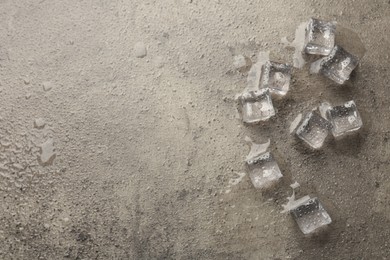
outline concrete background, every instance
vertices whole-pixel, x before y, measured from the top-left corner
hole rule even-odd
[[[360,1],[162,0],[103,1],[99,0],[0,0],[0,142],[0,259],[387,259],[390,254],[390,182],[389,178],[390,132],[389,92],[390,4],[388,0]],[[358,33],[367,51],[358,69],[349,83],[341,87],[319,76],[309,76],[307,68],[294,71],[294,80],[288,97],[274,103],[278,114],[266,124],[252,127],[243,126],[236,118],[234,96],[245,87],[246,76],[233,70],[233,54],[244,54],[255,60],[259,51],[271,51],[271,58],[291,63],[292,52],[283,48],[281,38],[286,36],[291,40],[298,25],[311,17],[331,19]],[[289,124],[298,113],[306,111],[324,100],[335,103],[355,99],[364,122],[364,129],[358,134],[338,142],[331,140],[323,150],[315,152],[309,150],[288,134]],[[318,196],[334,220],[327,233],[311,238],[304,238],[289,215],[279,214],[290,193],[289,184],[295,181],[301,184],[298,195]],[[249,150],[243,139],[248,135],[256,141],[271,139],[271,147],[286,177],[274,190],[264,193],[254,189],[244,171],[243,161]],[[51,165],[39,165],[40,145],[49,138],[53,138],[56,156]],[[147,45],[147,57],[136,58],[133,49],[137,41]],[[33,121],[41,117],[47,122],[43,129],[34,128]],[[52,88],[45,92],[42,82],[50,82]]]

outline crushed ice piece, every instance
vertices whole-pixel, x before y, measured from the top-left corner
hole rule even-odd
[[[353,55],[349,53],[340,46],[335,46],[329,55],[323,58],[319,61],[320,65],[319,71],[325,76],[329,78],[339,84],[342,84],[349,79],[351,73],[357,66],[359,62],[358,58]]]
[[[138,42],[134,45],[134,49],[133,49],[135,57],[140,58],[142,58],[146,56],[147,54],[147,50],[145,44],[142,42]]]
[[[310,74],[317,74],[319,73],[321,68],[322,58],[318,60],[311,63],[310,66]]]
[[[295,192],[294,190],[292,196],[288,197],[287,198],[288,201],[287,204],[282,204],[283,209],[281,212],[281,213],[285,213],[289,212],[294,209],[298,206],[307,201],[310,200],[310,197],[306,195],[307,196],[301,197],[302,198],[296,200],[295,197]]]
[[[233,64],[234,68],[240,72],[244,72],[248,70],[249,70],[250,66],[251,68],[252,63],[250,59],[249,58],[242,55],[235,55],[233,58]]]
[[[331,22],[325,21],[313,18],[311,18],[308,23],[306,28],[305,41],[305,45],[304,49],[306,53],[310,54],[319,55],[329,55],[335,44],[335,40],[336,22]]]
[[[46,123],[44,119],[42,118],[37,118],[39,119],[35,119],[34,122],[34,127],[38,129],[42,129],[45,125]]]
[[[362,127],[363,123],[354,101],[347,101],[344,105],[338,106],[334,106],[327,110],[327,119],[331,122],[332,126],[332,133],[335,137],[339,137],[348,133],[356,131]]]
[[[290,186],[292,189],[296,189],[296,188],[300,187],[300,185],[296,180],[295,182],[290,185]]]
[[[291,135],[294,131],[295,131],[299,124],[302,120],[302,114],[300,114],[302,113],[298,114],[296,118],[293,121],[290,126],[289,131]]]
[[[328,110],[331,109],[331,104],[327,102],[322,102],[318,108],[319,111],[321,116],[325,119],[328,120],[327,113]]]
[[[53,87],[53,83],[49,81],[46,81],[42,83],[43,90],[46,91],[50,91]]]
[[[329,131],[331,128],[331,124],[327,120],[323,118],[315,111],[312,111],[308,113],[300,123],[296,130],[296,134],[299,138],[305,142],[311,147],[315,149],[318,149],[322,147],[325,141]]]
[[[268,89],[262,89],[260,90],[245,92],[238,97],[238,100],[241,106],[241,110],[242,118],[243,122],[248,123],[257,123],[261,121],[264,121],[275,115],[275,111],[272,102],[270,94]]]
[[[246,157],[246,161],[247,161],[266,152],[270,145],[270,139],[268,139],[268,141],[260,144],[254,143],[250,137],[246,136],[245,139],[246,142],[250,144],[250,150],[249,154]]]
[[[259,52],[257,60],[257,62],[253,64],[248,73],[247,80],[247,84],[246,91],[255,91],[259,89],[259,85],[260,81],[261,73],[262,66],[268,61],[269,61],[269,51],[267,52]]]
[[[51,165],[56,155],[55,150],[53,143],[53,139],[50,138],[40,146],[40,155],[39,160],[42,165]]]
[[[312,233],[328,225],[332,222],[331,218],[322,205],[318,199],[319,198],[310,198],[312,199],[302,201],[298,206],[290,210],[290,212],[303,234],[307,235]]]
[[[245,161],[249,170],[249,176],[253,185],[257,189],[265,189],[270,187],[276,183],[283,176],[276,161],[270,152],[267,152],[257,156]]]
[[[307,26],[307,22],[302,22],[297,28],[295,32],[295,37],[293,41],[289,42],[286,37],[282,38],[281,41],[285,46],[286,47],[291,47],[295,49],[295,51],[293,57],[293,66],[296,68],[303,68],[303,67],[306,63],[306,61],[305,61],[302,53],[304,49],[305,41],[305,31]]]
[[[262,66],[260,82],[260,88],[269,88],[271,93],[277,95],[282,96],[286,95],[289,89],[291,77],[291,71],[292,67],[290,65],[269,61]]]

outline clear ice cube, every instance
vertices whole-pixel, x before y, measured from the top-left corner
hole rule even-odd
[[[291,214],[295,220],[299,227],[302,232],[306,235],[312,233],[316,231],[320,228],[326,226],[332,222],[331,218],[317,198],[313,198],[305,201],[301,204],[295,208],[290,211]]]
[[[306,29],[305,47],[304,48],[305,52],[309,54],[320,55],[329,55],[329,54],[334,46],[335,42],[335,36],[336,26],[334,22],[330,22],[317,19],[311,18],[308,23]]]
[[[260,89],[260,90],[244,92],[238,99],[241,105],[242,118],[245,123],[257,123],[261,121],[264,121],[275,115],[275,111],[272,102],[269,90],[267,89]]]
[[[335,137],[339,137],[348,133],[356,131],[362,127],[363,123],[354,101],[348,101],[344,105],[331,107],[331,108],[327,110],[326,114],[328,119],[332,125],[332,133]]]
[[[262,66],[262,70],[260,82],[260,88],[269,88],[271,93],[277,95],[282,96],[286,95],[289,89],[291,77],[291,65],[269,61]]]
[[[296,134],[299,138],[305,142],[311,147],[315,149],[318,149],[322,147],[325,141],[329,131],[331,128],[331,124],[327,120],[322,117],[315,111],[311,111],[305,116],[296,129]]]
[[[259,189],[263,189],[271,187],[274,184],[283,176],[276,161],[270,152],[267,152],[247,160],[246,161],[249,171],[249,175],[252,182],[255,188]]]
[[[329,56],[322,58],[320,62],[320,67],[319,71],[324,75],[339,84],[342,84],[349,79],[351,73],[357,66],[359,62],[358,58],[353,55],[349,53],[340,46],[335,46],[332,50]]]

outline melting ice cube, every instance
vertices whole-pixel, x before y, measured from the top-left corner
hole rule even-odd
[[[267,152],[252,158],[246,160],[247,165],[249,170],[249,175],[252,182],[255,188],[260,189],[269,188],[279,180],[283,175],[282,175],[278,165],[274,158],[270,152]]]
[[[291,65],[284,64],[270,61],[267,61],[262,67],[262,71],[260,81],[260,88],[269,88],[271,93],[276,95],[283,96],[288,92],[290,84],[291,76]]]
[[[319,61],[315,62],[320,65],[315,67],[319,67],[319,72],[320,72],[327,77],[339,84],[342,84],[349,79],[351,73],[357,66],[359,62],[357,57],[349,53],[340,46],[335,46],[332,50],[329,56],[323,58]]]
[[[291,214],[295,220],[298,225],[300,229],[305,235],[312,233],[316,231],[320,228],[326,226],[332,222],[331,218],[317,198],[311,198],[313,199],[308,198],[308,199],[303,201],[296,207],[290,211]]]
[[[241,107],[242,118],[245,123],[257,123],[261,121],[264,121],[275,115],[275,111],[272,102],[269,91],[268,89],[260,89],[262,90],[250,91],[245,92],[240,96],[238,97]]]
[[[327,120],[322,117],[315,111],[311,111],[303,118],[296,128],[295,132],[298,137],[305,142],[311,147],[315,149],[318,149],[322,147],[325,141],[329,131],[331,128],[331,124]],[[294,121],[296,124],[295,120]]]
[[[335,36],[336,26],[335,22],[329,22],[313,18],[311,18],[308,23],[306,29],[305,47],[304,48],[305,52],[309,54],[322,55],[328,55],[331,51],[334,46],[335,42]]]
[[[332,125],[332,132],[335,137],[339,137],[348,133],[356,131],[362,127],[363,123],[354,101],[350,101],[340,106],[334,106],[327,110],[326,114],[328,118]]]

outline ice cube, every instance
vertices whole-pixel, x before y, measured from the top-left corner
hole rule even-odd
[[[328,119],[332,125],[332,133],[335,137],[339,137],[345,134],[356,131],[362,127],[363,123],[354,101],[348,101],[344,105],[331,107],[331,108],[327,110],[326,114]]]
[[[318,198],[313,198],[302,202],[302,203],[295,208],[290,211],[291,214],[295,220],[299,227],[302,232],[306,235],[312,233],[316,231],[320,228],[326,226],[332,222],[331,218],[323,207]]]
[[[283,175],[282,175],[278,165],[274,158],[270,152],[267,152],[247,160],[246,161],[249,171],[249,175],[252,182],[255,188],[259,189],[263,189],[268,188],[277,182]]]
[[[331,51],[334,46],[335,42],[335,36],[336,26],[335,22],[330,22],[317,19],[311,18],[308,23],[306,29],[305,47],[304,48],[305,52],[309,54],[322,55],[328,55]]]
[[[291,77],[291,65],[268,61],[262,67],[262,71],[260,81],[260,88],[269,88],[271,93],[277,95],[282,96],[286,95],[289,89]]]
[[[245,123],[257,123],[261,121],[264,121],[275,115],[275,111],[272,102],[269,91],[268,89],[260,89],[262,90],[249,91],[245,92],[238,97],[241,107],[242,118]]]
[[[349,53],[340,46],[335,46],[332,50],[329,56],[322,58],[320,62],[320,67],[319,71],[324,75],[339,84],[342,84],[349,79],[351,73],[357,66],[359,62],[358,58],[353,55]]]
[[[329,131],[331,127],[331,125],[327,120],[323,118],[315,111],[311,111],[305,116],[296,129],[295,133],[299,138],[305,142],[311,147],[315,149],[318,149],[322,147],[325,141]]]

